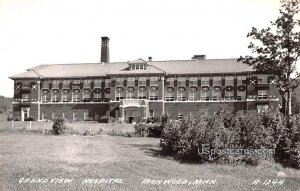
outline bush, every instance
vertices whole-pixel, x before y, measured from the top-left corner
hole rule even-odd
[[[64,119],[54,119],[53,122],[52,128],[53,134],[58,135],[63,134],[65,131],[66,130],[65,121]]]
[[[99,120],[99,123],[108,123],[108,117],[106,116],[101,116]]]
[[[165,116],[156,116],[147,118],[145,121],[135,124],[134,126],[136,133],[137,134],[141,136],[146,136],[160,138],[164,127],[165,127],[167,122],[169,118],[167,115],[163,115]]]
[[[23,119],[26,121],[35,121],[35,118],[30,116],[30,117]]]
[[[290,167],[300,168],[300,116],[295,116],[284,120],[280,113],[272,111],[260,114],[239,114],[235,115],[229,114],[222,110],[218,110],[213,117],[201,112],[195,116],[190,115],[183,118],[182,121],[168,121],[161,135],[160,145],[164,154],[171,155],[180,160],[186,160],[196,162],[211,162],[222,163],[232,161],[254,165],[258,164],[261,159],[271,159]],[[208,151],[217,150],[221,151],[225,149],[233,149],[237,150],[244,149],[243,151],[251,149],[253,150],[262,149],[272,149],[273,153],[257,154],[242,153],[230,154],[225,152],[213,153]]]

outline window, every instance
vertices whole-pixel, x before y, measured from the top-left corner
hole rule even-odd
[[[225,86],[234,86],[234,76],[225,76]]]
[[[216,91],[212,92],[212,99],[213,101],[217,101],[221,99],[221,92],[219,91]]]
[[[52,119],[55,119],[55,114],[56,113],[52,112]]]
[[[256,76],[258,77],[258,84],[268,84],[267,77],[267,75],[260,75]]]
[[[135,96],[134,92],[130,91],[128,93],[127,91],[126,98],[127,99],[134,99],[135,97]]]
[[[101,88],[101,86],[102,80],[100,79],[95,79],[94,82],[94,88]]]
[[[101,100],[101,94],[97,92],[98,93],[95,93],[93,94],[94,102],[100,102]]]
[[[123,87],[124,85],[124,78],[122,77],[117,77],[116,80],[116,87]]]
[[[42,89],[49,89],[50,80],[49,82],[49,80],[45,80],[44,82],[43,80]]]
[[[177,87],[183,86],[184,88],[186,85],[186,77],[178,77],[177,80]]]
[[[111,80],[109,79],[105,79],[105,88],[110,88],[111,82]]]
[[[149,112],[149,116],[152,117],[154,116],[154,110],[150,109]]]
[[[138,81],[139,86],[146,86],[146,77],[140,77],[139,76]]]
[[[86,111],[83,113],[84,115],[83,117],[85,121],[86,120],[89,118],[88,112]]]
[[[47,94],[43,94],[42,97],[42,101],[43,103],[47,103],[48,102],[48,98]]]
[[[150,86],[157,86],[158,84],[158,76],[151,76],[150,79]]]
[[[225,100],[234,100],[234,93],[231,89],[231,91],[225,91]]]
[[[237,100],[245,100],[246,98],[246,91],[237,91]]]
[[[26,80],[22,81],[22,89],[30,89],[30,81]]]
[[[83,102],[90,102],[91,100],[91,98],[90,93],[86,93],[84,94],[83,95]]]
[[[181,121],[182,121],[184,117],[183,114],[178,114],[178,120]]]
[[[53,93],[51,96],[51,102],[59,102],[59,95],[57,93]]]
[[[189,86],[198,86],[198,77],[190,77],[189,80]]]
[[[237,85],[241,85],[246,84],[246,76],[237,76]]]
[[[144,91],[139,91],[138,94],[138,99],[146,99],[146,92]]]
[[[80,89],[80,80],[73,80],[72,87],[74,89]]]
[[[196,101],[197,100],[197,96],[195,91],[190,91],[188,97],[189,95],[188,100],[191,101]]]
[[[169,77],[171,78],[167,78],[166,81],[166,85],[169,86],[174,86],[174,77]]]
[[[186,101],[186,93],[181,91],[177,92],[177,101]]]
[[[59,80],[53,80],[52,87],[52,89],[59,89]]]
[[[262,113],[267,111],[268,109],[268,105],[257,105],[257,107],[258,113]]]
[[[135,77],[128,77],[127,80],[127,86],[135,86]]]
[[[62,97],[62,102],[69,102],[70,100],[69,99],[69,95],[67,94],[63,94]]]
[[[76,112],[73,112],[73,120],[75,121],[76,120],[78,115],[77,114]]]
[[[209,101],[209,92],[201,92],[200,95],[200,100],[203,101]]]
[[[72,96],[72,101],[75,102],[80,102],[80,95],[78,93],[74,93]]]
[[[201,86],[209,86],[209,84],[210,78],[208,77],[201,77]]]
[[[29,102],[29,94],[22,94],[22,97],[21,102]]]
[[[218,76],[214,76],[213,79],[213,86],[221,86],[222,78],[223,77]]]
[[[69,89],[70,87],[70,80],[63,80],[63,87],[62,85],[63,89]]]
[[[258,90],[258,100],[266,100],[268,98],[268,94],[267,90]]]
[[[115,100],[118,101],[122,99],[124,99],[124,93],[122,92],[116,92],[115,96]]]
[[[174,93],[172,92],[167,92],[165,96],[166,101],[174,101]]]
[[[152,100],[158,100],[158,92],[156,91],[150,91],[150,94],[149,99]]]
[[[89,88],[87,89],[91,88],[91,80],[87,79],[85,79],[83,83],[83,88]]]

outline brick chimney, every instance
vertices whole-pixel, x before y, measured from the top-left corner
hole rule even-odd
[[[108,63],[109,63],[109,38],[107,37],[101,37],[102,41],[101,46],[101,62]]]
[[[207,55],[195,55],[191,58],[194,59],[201,60],[205,60],[206,56]]]

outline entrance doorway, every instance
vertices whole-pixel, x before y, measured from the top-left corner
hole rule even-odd
[[[135,122],[139,122],[142,118],[142,113],[141,108],[133,107],[128,107],[124,109],[124,113],[125,121],[129,123]]]
[[[28,107],[22,107],[21,110],[21,121],[25,121],[26,118],[29,118],[30,114],[30,108]]]

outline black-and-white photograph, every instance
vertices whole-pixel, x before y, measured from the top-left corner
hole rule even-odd
[[[87,190],[120,191],[249,191],[300,191],[300,0],[4,0],[0,0],[0,81],[0,191],[83,191]]]

